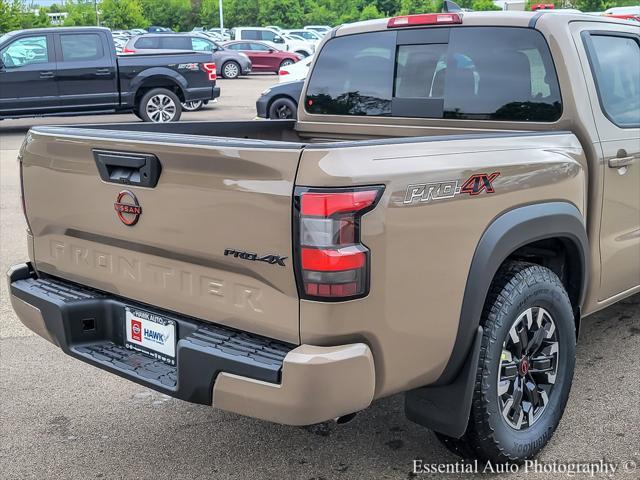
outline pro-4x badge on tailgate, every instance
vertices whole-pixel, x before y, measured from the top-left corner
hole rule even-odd
[[[137,197],[130,190],[123,190],[118,195],[114,207],[118,217],[125,225],[132,226],[137,223],[142,212],[142,208],[139,203]]]
[[[226,256],[231,256],[245,260],[266,262],[273,265],[285,266],[284,260],[288,257],[282,257],[278,255],[272,254],[261,256],[255,253],[235,250],[236,249],[225,249],[224,254]]]
[[[460,194],[468,194],[472,196],[476,196],[484,192],[488,194],[495,193],[493,182],[500,174],[498,171],[490,174],[475,174],[470,177],[461,185],[458,180],[447,181],[423,184],[412,184],[408,186],[403,203],[406,205],[411,204],[428,202],[445,199],[452,198]]]

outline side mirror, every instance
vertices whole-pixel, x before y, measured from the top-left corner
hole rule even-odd
[[[271,48],[267,51],[270,53],[274,53],[276,51],[272,48]]]

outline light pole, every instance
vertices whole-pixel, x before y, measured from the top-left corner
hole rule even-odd
[[[224,26],[223,23],[223,0],[219,0],[219,10],[220,28],[220,33],[222,34]]]
[[[96,20],[96,26],[99,26],[99,17],[97,4],[97,0],[94,0],[94,5]]]

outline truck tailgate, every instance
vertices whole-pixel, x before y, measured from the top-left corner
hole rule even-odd
[[[67,128],[32,130],[22,149],[22,168],[26,213],[33,236],[33,260],[37,270],[149,305],[293,343],[299,343],[298,299],[292,261],[291,206],[293,185],[302,146],[284,142],[270,142],[269,149],[259,142],[248,141],[243,145],[211,141],[204,145],[180,135],[165,135],[162,143],[148,139],[136,140],[114,131],[110,138],[80,135]],[[157,185],[122,184],[110,177],[135,179],[136,161],[156,156],[161,168]],[[118,165],[122,157],[134,158],[119,174]],[[112,164],[99,173],[97,158]],[[137,174],[152,173],[142,167]]]

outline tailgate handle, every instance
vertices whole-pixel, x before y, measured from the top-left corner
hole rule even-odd
[[[152,154],[145,154],[98,150],[92,150],[101,179],[105,182],[137,186],[153,188],[157,185],[161,171],[161,165],[157,157]]]

